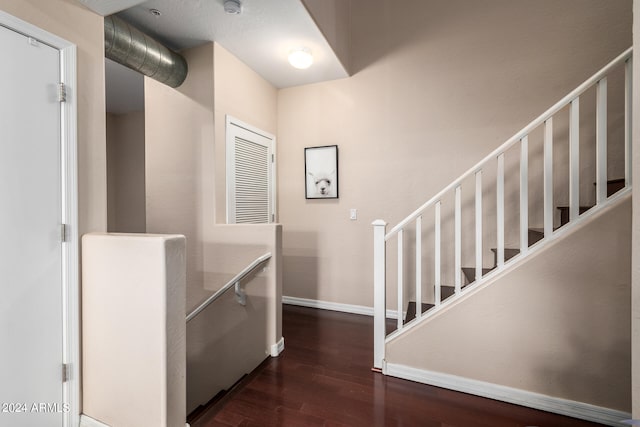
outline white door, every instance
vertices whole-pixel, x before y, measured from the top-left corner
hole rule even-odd
[[[63,400],[63,282],[61,228],[62,218],[61,127],[61,107],[57,97],[57,88],[60,81],[60,51],[45,44],[0,26],[0,52],[5,59],[0,67],[0,181],[0,229],[3,241],[0,247],[0,405],[0,426],[19,426],[23,427],[62,426],[67,407]]]
[[[227,176],[227,223],[270,223],[275,221],[275,164],[274,147],[275,138],[267,133],[227,116],[226,130]]]

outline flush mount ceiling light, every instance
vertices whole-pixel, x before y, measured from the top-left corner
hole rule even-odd
[[[224,0],[224,9],[227,14],[229,14],[236,15],[241,13],[242,9],[240,0]]]
[[[307,69],[312,65],[313,61],[313,57],[310,48],[302,47],[291,50],[288,57],[289,63],[294,67],[298,69]]]

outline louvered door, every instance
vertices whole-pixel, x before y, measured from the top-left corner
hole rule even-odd
[[[227,119],[227,223],[268,223],[274,221],[273,173],[274,163],[272,154],[273,137],[255,129],[232,118]]]

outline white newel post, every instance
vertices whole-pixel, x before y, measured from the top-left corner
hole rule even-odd
[[[387,223],[382,220],[377,220],[372,223],[374,230],[374,368],[381,370],[385,356],[384,352],[384,348],[386,332],[385,328],[386,314],[386,246],[385,238]]]

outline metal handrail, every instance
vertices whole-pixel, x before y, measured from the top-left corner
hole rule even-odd
[[[244,299],[244,294],[239,289],[239,282],[252,272],[258,266],[271,258],[272,254],[269,252],[259,257],[246,267],[206,300],[190,313],[186,317],[186,322],[188,322],[197,316],[201,312],[228,290],[235,286],[236,288],[236,293],[239,298],[239,302],[244,305],[243,303]]]

